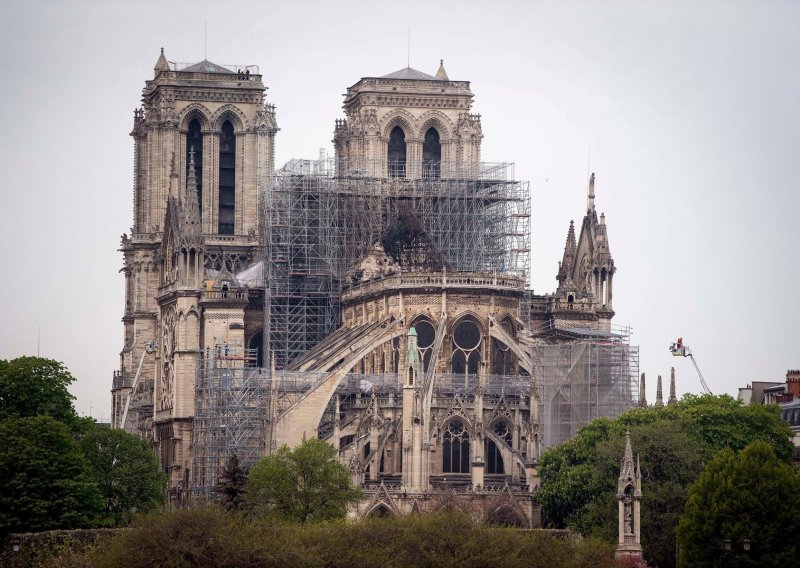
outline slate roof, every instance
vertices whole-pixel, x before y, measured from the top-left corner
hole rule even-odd
[[[437,81],[440,80],[433,76],[412,68],[407,67],[386,75],[379,78],[396,79],[423,80]]]
[[[228,69],[207,60],[205,60],[180,70],[186,72],[194,72],[217,73],[234,74],[234,72]]]

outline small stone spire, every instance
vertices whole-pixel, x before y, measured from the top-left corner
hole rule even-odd
[[[164,49],[162,46],[161,50],[160,55],[154,67],[154,77],[158,75],[161,71],[169,71],[169,66],[164,54]]]
[[[630,436],[630,432],[626,430],[626,441],[624,454],[621,464],[617,493],[619,518],[618,523],[618,542],[615,557],[628,557],[636,562],[627,565],[642,565],[641,529],[640,525],[641,511],[641,472],[638,455],[634,465]]]
[[[444,81],[449,81],[449,79],[443,65],[443,59],[440,59],[440,66],[435,76],[438,79]]]
[[[571,276],[574,265],[577,252],[577,248],[574,225],[574,221],[571,220],[567,235],[563,257],[559,268],[559,272],[556,279],[559,281],[559,286],[563,286]]]
[[[623,459],[622,458],[620,475],[619,479],[622,481],[633,481],[636,474],[632,452],[632,449],[630,435],[630,431],[626,429],[626,441]]]
[[[670,393],[668,401],[668,405],[672,405],[677,403],[676,390],[675,375],[675,371],[674,367],[671,368],[670,389]]]
[[[189,151],[190,159],[188,167],[185,197],[183,205],[184,225],[183,230],[185,234],[199,235],[201,233],[200,226],[200,208],[197,189],[196,168],[194,159],[195,153],[193,145]]]
[[[639,386],[639,407],[647,407],[646,392],[645,373],[641,373],[641,376]]]
[[[655,406],[658,407],[664,407],[663,401],[662,392],[662,379],[661,375],[658,375],[657,384],[657,388]]]
[[[595,173],[591,173],[589,181],[589,185],[587,205],[587,212],[594,212],[595,208],[594,200],[595,198]]]

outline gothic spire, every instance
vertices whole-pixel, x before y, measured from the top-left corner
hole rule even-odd
[[[448,76],[444,68],[443,63],[443,59],[441,59],[440,62],[440,66],[435,76],[437,80],[447,81],[449,80]]]
[[[662,390],[662,379],[661,375],[658,375],[657,384],[656,398],[655,405],[657,407],[664,407],[663,401]]]
[[[189,153],[190,159],[188,167],[187,179],[185,195],[183,206],[184,225],[183,230],[184,234],[198,235],[201,233],[200,226],[200,208],[197,189],[196,168],[194,158],[194,147],[192,146]]]
[[[573,269],[577,252],[577,248],[574,225],[574,221],[571,219],[566,240],[564,252],[557,277],[560,286],[566,283],[567,279],[571,279]]]
[[[639,407],[646,407],[647,405],[646,397],[645,378],[645,373],[641,373],[641,376],[639,386]]]
[[[164,54],[164,49],[162,46],[161,50],[160,55],[154,67],[154,76],[157,76],[160,72],[169,70],[169,66]]]
[[[631,483],[635,480],[636,474],[631,444],[630,431],[626,430],[626,441],[623,459],[622,459],[619,479],[620,481],[620,488],[622,489],[627,482]]]
[[[594,189],[595,181],[595,173],[591,173],[589,180],[589,184],[587,204],[587,212],[594,212],[595,208],[594,200],[595,198],[595,187]]]
[[[677,403],[676,390],[675,375],[675,371],[674,367],[671,368],[670,387],[670,392],[668,401],[668,405],[672,405]]]

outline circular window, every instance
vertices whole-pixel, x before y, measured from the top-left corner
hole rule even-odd
[[[428,320],[422,319],[414,323],[414,327],[417,333],[417,344],[420,349],[425,349],[433,345],[435,338],[435,330],[432,324]]]
[[[468,319],[462,321],[457,324],[453,337],[455,344],[460,348],[464,350],[471,350],[475,348],[479,345],[481,338],[481,332],[478,326],[474,321]]]

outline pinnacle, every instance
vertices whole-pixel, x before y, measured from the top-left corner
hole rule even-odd
[[[448,81],[449,79],[443,65],[443,59],[440,59],[440,66],[435,76],[438,80]]]

